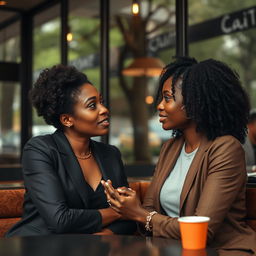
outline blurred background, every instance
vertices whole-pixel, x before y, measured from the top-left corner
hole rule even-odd
[[[111,0],[107,1],[99,0],[70,0],[48,1],[38,0],[10,1],[0,1],[0,179],[20,179],[20,154],[25,142],[32,136],[54,132],[54,128],[46,125],[43,119],[38,117],[32,109],[27,96],[29,90],[42,69],[61,63],[73,65],[86,74],[94,85],[103,92],[111,112],[111,130],[108,138],[94,138],[117,146],[120,150],[129,176],[144,176],[151,175],[162,144],[171,137],[171,132],[162,130],[154,105],[154,97],[159,75],[163,66],[171,61],[173,56],[178,53],[177,48],[178,44],[186,43],[185,53],[200,60],[208,58],[215,58],[227,63],[239,73],[243,84],[250,97],[252,107],[256,107],[256,5],[255,0],[234,1],[230,0],[182,0],[183,6],[177,7],[179,0]],[[183,19],[183,26],[186,36],[181,43],[177,37],[180,28],[177,24],[177,19]]]

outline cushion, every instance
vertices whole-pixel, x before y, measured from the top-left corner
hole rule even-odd
[[[25,190],[23,189],[1,189],[0,192],[0,218],[20,217],[22,214],[23,207],[24,195]]]
[[[0,237],[3,237],[6,232],[15,224],[22,218],[0,218]]]

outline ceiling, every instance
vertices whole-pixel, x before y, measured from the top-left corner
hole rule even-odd
[[[7,4],[8,5],[2,6],[0,6],[0,25],[6,21],[17,15],[20,12],[28,11],[46,2],[51,3],[51,1],[49,0],[6,0]],[[86,15],[91,16],[95,16],[99,15],[100,1],[98,0],[82,0],[84,1],[78,0],[69,0],[69,6],[70,12],[75,11],[78,16],[80,12],[82,16]],[[110,6],[110,11],[111,15],[112,15],[117,12],[118,12],[123,8],[130,5],[132,1],[133,0],[111,0],[110,2],[111,8]]]
[[[18,22],[12,22],[12,18],[17,16],[20,12],[25,12],[31,10],[44,3],[49,3],[54,2],[58,4],[56,4],[41,12],[37,13],[33,20],[33,26],[35,27],[53,19],[60,16],[60,4],[57,3],[59,1],[47,0],[7,0],[7,6],[0,6],[0,42],[5,41],[14,36],[20,34],[20,25],[17,19],[14,20]],[[69,12],[71,15],[84,17],[84,16],[96,18],[99,18],[100,8],[100,0],[69,0]],[[128,8],[130,12],[130,5],[133,0],[110,0],[110,16],[113,17],[115,13],[118,13],[125,8]]]
[[[10,19],[15,16],[20,12],[28,11],[41,4],[44,2],[46,2],[49,0],[6,0],[7,4],[4,6],[0,6],[0,23],[4,22]]]
[[[22,11],[27,11],[31,9],[44,2],[46,2],[49,0],[6,0],[7,4],[5,5],[7,9],[8,8],[18,9]]]

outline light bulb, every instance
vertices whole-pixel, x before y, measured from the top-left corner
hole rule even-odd
[[[154,102],[154,98],[151,96],[147,96],[145,99],[146,104],[150,104],[149,105],[153,103]]]
[[[132,12],[135,16],[136,15],[139,13],[139,3],[138,5],[137,1],[134,1],[132,5]]]
[[[70,32],[68,33],[67,34],[67,40],[68,42],[72,41],[73,37],[72,33]]]

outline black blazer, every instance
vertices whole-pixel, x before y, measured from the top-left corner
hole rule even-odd
[[[90,233],[99,232],[102,228],[102,220],[101,215],[97,209],[90,209],[89,200],[89,186],[84,179],[81,168],[67,139],[63,132],[57,130],[54,134],[35,137],[29,140],[24,148],[22,159],[24,182],[26,190],[24,202],[24,210],[22,220],[15,225],[7,232],[6,237],[15,236],[21,236],[44,235],[55,233]],[[111,179],[114,187],[127,186],[127,180],[123,168],[120,152],[116,147],[91,140],[90,144],[92,152],[99,166],[104,180]],[[125,234],[134,232],[136,226],[134,222],[128,221],[116,221],[108,226],[114,233]],[[107,208],[106,195],[102,193],[105,204],[103,208]]]

